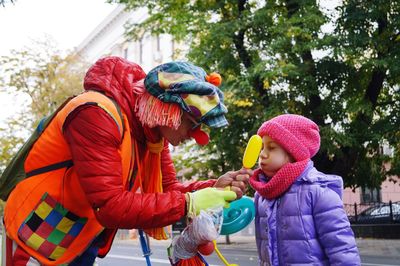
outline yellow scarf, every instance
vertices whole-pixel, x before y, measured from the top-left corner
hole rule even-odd
[[[139,188],[141,193],[163,193],[162,183],[161,160],[161,153],[163,149],[164,145],[164,138],[160,142],[156,143],[147,142],[147,147],[142,161],[139,158],[138,146],[136,140],[134,141],[135,157],[136,162],[138,169],[136,177],[132,191],[137,191]],[[164,240],[168,239],[166,234],[163,228],[153,228],[144,230],[147,234],[157,240]]]

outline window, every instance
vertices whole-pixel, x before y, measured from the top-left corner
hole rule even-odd
[[[157,35],[156,40],[156,46],[157,52],[159,52],[161,48],[160,47],[160,37],[161,36]]]
[[[124,49],[123,52],[123,57],[124,59],[128,59],[128,47]]]
[[[139,39],[139,63],[142,64],[143,64],[143,41],[144,43],[143,37]]]
[[[381,193],[380,189],[376,188],[371,189],[369,188],[362,188],[361,201],[361,203],[369,203],[380,202],[381,200]]]

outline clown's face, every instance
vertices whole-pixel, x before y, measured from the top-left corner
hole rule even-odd
[[[263,148],[260,154],[259,159],[259,166],[266,176],[271,177],[275,175],[279,169],[289,162],[294,162],[293,158],[277,143],[268,136],[264,136],[262,139],[263,143]]]
[[[191,138],[190,133],[191,130],[198,125],[196,122],[196,120],[187,113],[183,112],[181,123],[177,129],[174,129],[170,127],[164,126],[160,126],[159,129],[162,136],[166,139],[174,146],[176,146]]]

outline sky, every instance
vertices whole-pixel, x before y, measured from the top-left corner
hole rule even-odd
[[[43,40],[46,36],[50,36],[55,42],[57,46],[60,50],[71,50],[79,45],[103,20],[112,10],[116,8],[116,4],[109,4],[102,0],[14,0],[14,4],[7,1],[4,7],[0,5],[0,56],[7,55],[11,49],[17,49],[30,44],[34,40]],[[21,104],[19,97],[12,97],[4,93],[0,93],[0,126],[14,111],[16,106]]]
[[[15,0],[13,4],[8,0],[4,7],[0,6],[0,23],[1,27],[0,38],[0,55],[4,55],[12,48],[17,48],[29,44],[31,39],[43,38],[46,34],[54,38],[60,49],[71,49],[79,45],[90,32],[116,7],[116,5],[106,3],[105,0]]]

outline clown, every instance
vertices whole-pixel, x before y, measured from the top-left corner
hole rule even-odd
[[[96,256],[104,257],[110,248],[117,229],[143,229],[151,236],[157,239],[166,239],[162,227],[176,222],[186,215],[224,204],[242,196],[250,171],[244,170],[228,172],[215,180],[192,182],[182,184],[176,180],[176,174],[167,145],[177,145],[193,137],[201,144],[208,143],[208,136],[201,129],[202,123],[211,127],[220,127],[228,125],[224,115],[227,111],[223,103],[223,94],[218,88],[218,76],[207,76],[203,69],[186,62],[173,62],[158,66],[146,75],[140,66],[118,57],[107,57],[97,61],[88,71],[84,80],[84,92],[68,101],[62,106],[33,146],[25,161],[26,178],[15,187],[8,198],[4,220],[7,236],[7,263],[22,265],[30,264],[61,265],[92,265]],[[228,186],[232,187],[230,191],[217,190]]]

